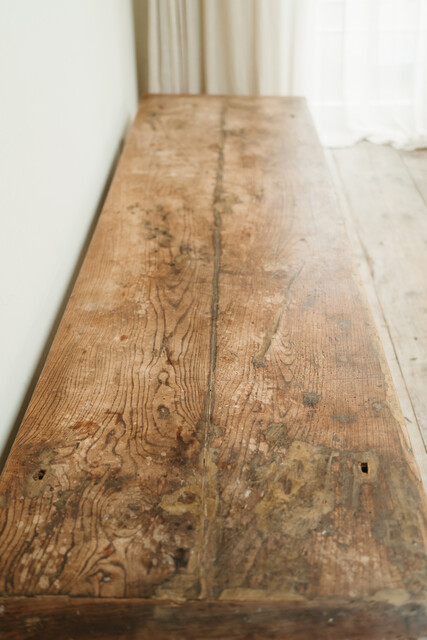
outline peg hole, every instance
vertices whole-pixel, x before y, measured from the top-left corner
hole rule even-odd
[[[42,480],[44,477],[46,473],[46,470],[42,469],[38,470],[40,471],[35,472],[34,476],[33,476],[35,480]]]
[[[360,465],[362,473],[364,473],[368,474],[368,463],[366,462],[361,462]]]

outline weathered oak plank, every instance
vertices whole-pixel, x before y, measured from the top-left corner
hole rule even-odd
[[[178,104],[163,115],[161,110],[140,116],[133,131],[86,260],[3,477],[4,527],[2,535],[2,591],[23,594],[67,593],[72,595],[149,596],[187,561],[187,554],[196,545],[199,505],[191,515],[183,506],[177,516],[166,511],[162,502],[184,482],[198,485],[198,424],[207,388],[213,254],[211,243],[211,216],[212,186],[216,174],[217,110],[196,103]],[[202,153],[188,156],[185,144],[190,126],[195,128]],[[182,505],[196,497],[190,490]]]
[[[427,631],[426,505],[423,490],[379,340],[350,258],[347,241],[321,151],[303,101],[297,99],[151,96],[143,101],[79,279],[0,482],[0,593],[4,596],[7,637],[18,637],[19,612],[33,606],[23,596],[38,596],[47,637],[54,635],[61,605],[72,620],[74,603],[59,596],[74,596],[87,613],[87,626],[101,624],[99,601],[121,621],[123,606],[130,614],[129,638],[137,629],[163,637],[247,637],[232,627],[241,623],[250,636],[302,638],[316,617],[324,622],[322,637],[342,637],[349,619],[362,638]],[[173,611],[157,617],[159,598]],[[330,636],[329,619],[338,620]],[[210,626],[217,619],[218,635]]]

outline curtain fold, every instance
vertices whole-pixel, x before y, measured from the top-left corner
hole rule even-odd
[[[260,95],[301,95],[307,97],[322,141],[326,146],[344,146],[365,138],[375,142],[389,143],[402,148],[427,147],[427,0],[138,0],[148,2],[148,46],[147,67],[141,71],[147,77],[149,92]],[[137,39],[146,36],[137,33]]]
[[[301,65],[305,48],[296,36],[295,26],[313,0],[148,0],[148,45],[149,53],[145,73],[148,78],[148,92],[233,94],[248,95],[283,95],[294,93],[293,87],[302,85],[298,80],[304,74]],[[137,39],[146,35],[137,33]]]
[[[203,73],[203,63],[201,49],[201,8],[199,0],[148,0],[147,34],[136,34],[137,38],[142,37],[148,37],[148,55],[145,63],[147,68],[142,71],[148,78],[148,92],[153,93],[199,93],[204,91],[202,79]]]

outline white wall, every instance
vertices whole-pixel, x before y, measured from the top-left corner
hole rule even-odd
[[[136,112],[137,96],[131,0],[0,0],[0,438],[0,453],[4,448],[32,381],[95,215],[122,138]]]

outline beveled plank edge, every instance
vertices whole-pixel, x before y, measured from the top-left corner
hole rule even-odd
[[[418,420],[414,410],[409,390],[407,386],[390,332],[389,324],[379,299],[364,250],[361,242],[354,217],[339,175],[336,158],[330,149],[326,149],[325,154],[328,167],[337,196],[339,205],[349,239],[355,272],[359,274],[374,321],[377,332],[384,351],[396,394],[405,420],[405,428],[408,434],[425,490],[427,493],[427,452]]]
[[[356,256],[357,244],[354,240],[354,230],[348,218],[349,213],[346,208],[346,204],[339,186],[338,177],[335,172],[335,165],[329,153],[322,149],[329,180],[330,191],[333,197],[337,211],[346,231],[352,269],[357,285],[361,303],[365,310],[369,325],[372,347],[377,354],[387,391],[387,401],[390,407],[391,411],[399,426],[398,433],[401,441],[402,451],[421,487],[421,494],[426,500],[426,485],[424,479],[424,465],[422,460],[416,453],[417,434],[411,429],[411,434],[405,419],[401,404],[401,398],[397,391],[397,386],[394,382],[399,380],[398,375],[393,376],[394,368],[386,353],[388,342],[383,340],[385,332],[376,321],[376,306],[371,306],[376,300],[376,292],[372,295],[369,289],[369,280],[365,278],[358,265]]]
[[[315,602],[217,601],[190,601],[179,603],[168,600],[119,599],[46,596],[31,598],[0,598],[0,639],[5,640],[40,638],[47,640],[51,638],[96,639],[131,638],[165,640],[198,640],[214,638],[224,640],[252,639],[317,640],[362,640],[407,639],[427,634],[427,616],[425,606],[414,601],[403,604],[369,601],[362,602],[346,601]]]

